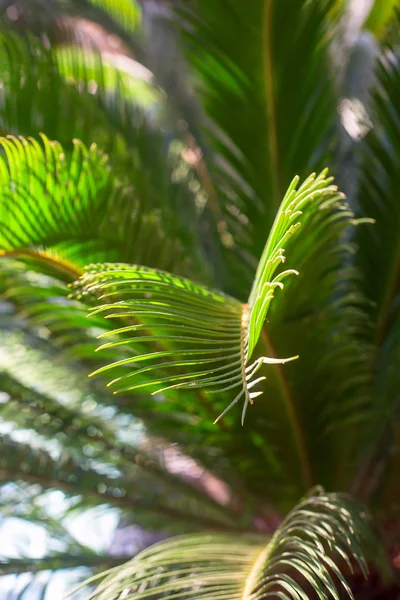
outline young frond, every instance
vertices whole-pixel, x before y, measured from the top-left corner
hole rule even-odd
[[[282,280],[296,271],[278,269],[285,259],[284,252],[288,239],[297,231],[303,218],[307,218],[307,210],[324,210],[337,203],[341,196],[324,171],[319,177],[312,175],[298,188],[298,177],[292,183],[282,203],[261,258],[248,303],[243,304],[233,298],[190,281],[158,270],[121,264],[90,265],[86,268],[83,276],[75,285],[78,294],[90,294],[101,302],[91,313],[102,313],[108,318],[123,320],[123,325],[101,336],[122,335],[122,339],[107,341],[98,349],[107,349],[125,346],[131,352],[128,358],[108,364],[94,373],[99,373],[118,368],[118,375],[108,384],[116,387],[116,393],[151,387],[154,395],[173,389],[190,389],[201,388],[211,392],[236,390],[236,396],[218,419],[244,397],[242,423],[249,403],[262,393],[253,388],[266,377],[255,377],[263,364],[281,364],[296,357],[285,359],[264,356],[251,360],[276,288],[283,288]],[[153,347],[151,351],[145,346],[150,342]]]
[[[222,598],[226,600],[261,600],[272,596],[284,600],[306,600],[312,592],[322,599],[332,598],[339,600],[343,588],[351,598],[352,594],[343,572],[351,570],[356,564],[366,576],[367,567],[364,555],[370,550],[374,539],[368,517],[344,495],[321,492],[317,495],[309,497],[296,506],[268,542],[261,536],[202,535],[177,537],[157,544],[142,552],[127,564],[109,571],[96,590],[88,597],[92,600],[115,600],[119,598],[140,600],[146,598],[169,600],[173,598],[207,600]]]

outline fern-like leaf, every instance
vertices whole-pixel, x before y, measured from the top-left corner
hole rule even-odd
[[[42,134],[41,143],[32,138],[10,136],[0,140],[4,153],[0,160],[0,253],[7,256],[36,259],[40,262],[50,264],[69,281],[78,278],[81,267],[90,262],[100,262],[106,260],[137,260],[145,264],[154,262],[161,267],[171,267],[180,253],[179,242],[173,245],[170,252],[160,251],[164,244],[164,230],[172,220],[167,214],[168,210],[160,212],[139,201],[133,187],[123,183],[116,178],[112,171],[107,157],[93,144],[88,148],[80,141],[74,140],[71,152]],[[155,244],[144,243],[149,237],[159,242]]]
[[[321,492],[303,501],[295,507],[268,543],[261,536],[199,535],[174,538],[158,544],[144,551],[125,565],[112,570],[89,598],[93,600],[110,600],[120,598],[139,600],[145,598],[213,600],[219,598],[226,600],[261,600],[268,597],[274,597],[286,600],[306,600],[312,590],[322,599],[333,598],[337,600],[341,597],[339,589],[344,589],[352,597],[351,591],[342,572],[356,563],[363,573],[367,575],[367,567],[364,555],[370,549],[373,538],[367,516],[344,495]]]
[[[119,318],[129,323],[103,335],[122,334],[126,338],[104,343],[99,349],[116,347],[122,344],[132,349],[131,356],[98,369],[95,374],[113,369],[130,369],[121,373],[108,384],[116,386],[116,391],[125,391],[152,386],[154,394],[177,388],[204,388],[212,393],[237,389],[236,396],[217,420],[244,396],[242,423],[248,406],[261,392],[253,388],[266,377],[255,377],[262,364],[283,363],[296,357],[286,359],[272,358],[264,356],[251,360],[276,288],[283,288],[282,279],[297,271],[278,269],[285,258],[284,249],[287,242],[307,217],[307,211],[327,209],[342,198],[324,172],[316,178],[313,174],[298,188],[298,178],[294,179],[281,205],[260,261],[248,303],[243,304],[233,298],[190,281],[158,270],[119,264],[92,265],[86,268],[83,277],[75,286],[80,293],[93,295],[101,301],[101,305],[94,308],[93,313],[102,313],[108,318]],[[157,346],[151,352],[143,346],[150,342]],[[145,374],[152,377],[144,381],[140,378]]]

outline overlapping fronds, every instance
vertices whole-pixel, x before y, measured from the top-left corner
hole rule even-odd
[[[14,472],[15,479],[38,484],[44,488],[61,489],[70,496],[83,495],[82,503],[90,489],[89,505],[108,503],[130,512],[127,496],[131,496],[132,506],[131,518],[143,526],[192,530],[191,518],[196,529],[202,528],[200,521],[204,518],[204,526],[224,529],[233,523],[229,508],[229,491],[224,502],[225,508],[210,495],[199,480],[187,479],[165,465],[166,442],[150,436],[153,425],[151,418],[145,433],[140,422],[132,416],[132,397],[128,404],[120,397],[121,406],[92,386],[84,370],[80,374],[76,364],[66,362],[65,356],[47,342],[42,342],[39,349],[23,348],[22,344],[38,342],[27,337],[11,333],[1,336],[0,377],[1,406],[0,411],[1,432],[9,432],[16,448],[7,453],[7,445],[3,450],[4,462],[3,479],[10,481]],[[168,425],[163,426],[162,410],[160,415],[154,415],[157,432],[164,431],[166,438],[176,442],[175,433],[180,430],[186,439],[190,429],[177,422],[169,432],[168,415],[163,416]],[[167,518],[152,512],[150,506],[153,493],[160,498],[170,496],[173,509]],[[141,508],[135,505],[132,494],[141,499]],[[108,482],[112,486],[108,493],[102,482]],[[139,395],[135,400],[139,405],[138,413],[143,402]],[[145,506],[147,501],[150,512],[146,518]],[[94,480],[99,485],[99,493],[94,493],[96,487]],[[88,478],[78,476],[87,470]],[[32,441],[19,447],[18,442]]]
[[[91,460],[105,462],[124,473],[126,477],[141,478],[150,485],[163,488],[165,493],[178,493],[190,500],[204,505],[205,509],[210,508],[218,513],[219,508],[213,500],[178,476],[171,473],[162,466],[162,451],[157,452],[155,447],[150,455],[144,449],[146,442],[139,433],[135,434],[132,427],[131,441],[127,436],[128,424],[126,428],[125,437],[118,432],[124,419],[109,419],[107,423],[102,415],[106,405],[98,405],[96,414],[85,414],[80,405],[76,407],[62,404],[59,400],[25,385],[5,372],[0,372],[0,392],[8,398],[0,407],[0,420],[4,427],[5,422],[13,432],[20,430],[29,431],[54,444],[59,443],[69,454],[77,459],[81,458],[82,448],[90,449]],[[105,398],[100,398],[104,402]]]
[[[72,387],[83,394],[82,403],[86,405],[85,399],[95,397],[98,402],[124,419],[131,416],[144,421],[149,435],[161,437],[165,443],[177,443],[184,447],[191,445],[190,454],[228,483],[236,479],[233,468],[220,446],[230,445],[233,453],[236,443],[235,431],[217,429],[211,425],[217,410],[224,406],[226,399],[223,394],[219,395],[217,407],[204,396],[194,397],[191,391],[180,391],[167,399],[156,398],[156,403],[146,389],[114,395],[106,391],[107,371],[100,377],[87,379],[87,374],[108,362],[129,357],[131,353],[123,344],[98,353],[94,352],[98,345],[97,336],[112,330],[115,326],[111,319],[104,319],[101,314],[87,316],[87,306],[80,301],[66,298],[70,291],[64,284],[51,277],[28,271],[25,265],[15,260],[5,259],[0,274],[0,292],[10,308],[5,315],[5,326],[14,325],[26,329],[27,335],[20,339],[9,334],[1,337],[1,346],[4,351],[1,362],[2,368],[10,369],[10,374],[31,388],[40,381],[46,382],[46,388],[38,390],[47,396],[53,388],[58,390],[61,386],[59,365],[69,366],[69,376]],[[118,443],[118,452],[125,456],[127,465],[133,459],[124,442]],[[54,426],[63,439],[62,422],[55,420]],[[46,403],[39,402],[38,417],[31,422],[40,425],[39,413]],[[22,344],[42,349],[22,352]],[[50,359],[55,364],[58,376],[54,379]],[[35,364],[47,365],[43,372],[33,368]],[[51,426],[44,415],[43,426],[47,432]],[[29,419],[29,412],[23,411],[16,417]],[[71,374],[79,371],[80,377],[72,383]],[[82,444],[78,437],[76,449],[79,455]],[[98,447],[99,456],[105,451],[101,442]],[[115,341],[124,337],[115,335],[111,338]],[[158,445],[149,441],[151,447],[155,450]],[[191,493],[189,488],[185,493],[190,497]],[[175,479],[174,486],[180,486]]]
[[[93,52],[93,59],[88,59],[89,67],[85,67],[84,53],[77,48],[74,56],[68,47],[57,51],[32,35],[20,36],[2,24],[0,35],[0,69],[3,85],[0,91],[0,122],[3,134],[30,135],[35,136],[44,131],[50,139],[56,139],[63,144],[75,137],[90,143],[94,136],[104,150],[112,150],[116,152],[118,148],[117,138],[118,134],[107,115],[107,107],[110,113],[121,111],[127,100],[123,93],[122,79],[119,86],[108,86],[110,78],[119,82],[119,70],[111,65],[103,73],[100,57]],[[90,90],[84,88],[84,81],[93,81]],[[126,74],[123,79],[135,80]],[[70,62],[74,57],[77,64]],[[135,104],[134,96],[130,101]],[[71,71],[76,75],[71,78]]]
[[[152,73],[128,55],[103,51],[95,48],[83,48],[77,44],[49,45],[32,33],[21,36],[2,24],[0,19],[0,69],[3,85],[0,91],[0,122],[3,134],[12,134],[37,136],[41,132],[63,144],[69,143],[72,138],[78,138],[90,145],[94,138],[104,151],[111,152],[116,165],[128,161],[126,146],[137,148],[137,153],[142,157],[147,145],[160,152],[158,145],[165,137],[153,124],[161,117],[164,96],[153,82]],[[152,169],[152,165],[148,162],[145,169]]]
[[[299,185],[296,177],[277,210],[284,191],[293,175],[330,162],[336,106],[328,67],[329,29],[334,0],[257,0],[253,2],[204,0],[178,3],[177,27],[184,31],[188,59],[198,77],[210,127],[198,136],[189,119],[195,101],[183,110],[170,79],[162,91],[154,86],[163,79],[147,70],[134,50],[139,12],[135,3],[106,0],[53,1],[54,6],[76,9],[69,26],[79,14],[103,25],[98,46],[72,36],[62,48],[49,41],[2,34],[0,120],[3,132],[35,136],[44,129],[43,141],[22,137],[3,138],[0,175],[0,289],[19,315],[18,323],[33,329],[32,344],[46,343],[46,354],[30,362],[19,359],[18,370],[0,365],[1,481],[26,481],[82,500],[82,506],[109,505],[120,507],[131,521],[154,529],[176,531],[269,529],[270,506],[284,514],[311,485],[321,481],[330,489],[345,489],[358,452],[359,420],[369,417],[370,364],[376,365],[376,405],[388,397],[386,415],[374,422],[379,435],[387,437],[389,419],[395,425],[398,349],[396,207],[391,218],[380,205],[379,196],[395,199],[398,77],[395,51],[387,55],[381,74],[383,95],[376,101],[385,136],[380,131],[369,138],[364,215],[383,219],[376,227],[364,226],[359,235],[369,308],[368,316],[358,286],[360,275],[348,259],[354,248],[347,240],[355,217],[325,172]],[[94,598],[176,597],[178,585],[184,598],[260,599],[273,594],[285,599],[304,600],[314,591],[323,600],[341,595],[336,585],[348,590],[343,576],[356,562],[363,571],[364,519],[339,496],[322,494],[299,505],[268,544],[261,537],[216,536],[176,539],[144,553],[125,569],[107,576]],[[69,387],[86,389],[71,405],[29,383],[27,372],[45,361],[55,374],[68,349],[78,372],[99,374],[86,385],[70,376]],[[171,440],[232,486],[223,501],[216,501],[199,485],[170,469],[161,454]],[[266,401],[255,403],[246,429],[232,414],[211,425],[242,399],[242,424],[249,404],[264,392]],[[125,437],[137,417],[145,420],[147,439],[146,448]],[[213,282],[231,296],[201,285],[209,280],[204,254],[211,258],[209,271],[228,272],[230,278]],[[377,244],[364,247],[388,231],[392,241],[385,240],[382,269]],[[371,354],[371,320],[376,326],[376,358]],[[120,38],[112,51],[106,24]],[[111,153],[110,160],[87,141],[91,139]],[[113,397],[101,385],[111,372]],[[0,361],[11,362],[4,338]],[[234,255],[242,259],[226,266],[220,260]],[[82,271],[69,299],[66,283],[79,277]],[[398,463],[396,454],[390,467],[392,480]],[[154,433],[164,435],[159,451]],[[82,410],[89,401],[99,412]],[[18,427],[26,437],[23,444],[15,433]],[[256,259],[261,256],[249,296]],[[282,366],[299,353],[302,360]],[[202,284],[166,272],[197,278]],[[378,163],[377,183],[370,174]],[[85,304],[92,306],[88,318],[84,317]],[[265,247],[265,236],[278,211]],[[170,30],[172,46],[176,51],[173,26]],[[195,115],[198,132],[204,122]],[[211,228],[217,231],[210,249]]]
[[[374,129],[369,132],[362,145],[362,168],[358,201],[361,211],[376,220],[372,228],[359,229],[357,239],[359,247],[358,262],[363,275],[364,292],[369,301],[368,309],[371,321],[370,339],[374,349],[369,366],[373,375],[372,392],[372,404],[365,430],[365,438],[369,451],[361,456],[361,466],[354,484],[359,493],[367,496],[377,489],[382,482],[389,453],[398,444],[399,403],[397,391],[400,383],[398,364],[400,356],[399,321],[400,265],[400,246],[399,242],[400,212],[398,197],[400,182],[399,162],[400,158],[400,61],[398,38],[400,19],[399,15],[393,23],[397,39],[393,46],[384,46],[377,70],[378,85],[372,99],[372,106],[375,119]],[[391,469],[398,470],[398,453]]]
[[[296,172],[303,178],[314,169],[319,169],[329,163],[328,132],[337,115],[328,57],[329,39],[327,33],[330,24],[328,16],[332,1],[310,2],[306,0],[257,0],[248,5],[238,0],[200,0],[192,3],[179,2],[177,24],[182,29],[186,41],[185,55],[199,77],[205,109],[212,121],[210,136],[219,159],[210,166],[213,182],[224,201],[224,209],[236,242],[240,239],[241,249],[248,248],[254,257],[259,257],[264,246],[265,230],[270,227],[284,192]],[[243,270],[241,281],[252,272]]]
[[[121,184],[111,171],[107,157],[100,152],[94,143],[89,149],[79,141],[74,141],[71,153],[43,135],[41,143],[33,139],[9,137],[1,141],[4,152],[0,162],[0,208],[1,212],[0,229],[0,251],[9,256],[34,257],[47,263],[53,263],[55,268],[67,275],[67,280],[75,279],[79,273],[79,267],[92,261],[96,262],[113,257],[118,260],[138,259],[146,265],[156,261],[160,266],[175,262],[180,253],[178,239],[168,253],[161,251],[167,217],[161,222],[161,211],[146,211],[142,202],[139,206],[136,190],[131,186]],[[147,238],[152,238],[153,244],[144,243]],[[181,255],[182,261],[187,260]]]
[[[80,499],[80,506],[85,508],[106,505],[122,509],[129,515],[131,521],[153,530],[188,531],[197,531],[207,528],[217,531],[246,529],[240,522],[236,522],[216,504],[212,508],[212,501],[203,496],[199,493],[196,501],[194,489],[192,497],[183,490],[184,483],[175,487],[163,484],[161,480],[135,465],[123,475],[112,462],[108,463],[106,455],[101,461],[93,458],[79,457],[65,450],[54,452],[54,443],[50,452],[42,438],[36,436],[30,444],[18,442],[12,434],[0,434],[1,457],[0,461],[1,479],[2,483],[26,481],[37,484],[41,490],[60,490],[71,498]]]
[[[22,37],[5,28],[0,31],[0,68],[3,84],[0,90],[0,125],[3,133],[37,137],[43,130],[49,139],[59,140],[66,154],[70,151],[71,139],[77,138],[89,147],[94,140],[102,150],[108,152],[115,175],[135,186],[135,198],[140,200],[142,209],[153,210],[163,217],[162,229],[170,231],[170,238],[178,239],[191,250],[186,253],[202,262],[198,235],[198,205],[204,206],[206,199],[196,175],[179,153],[185,147],[179,140],[181,136],[173,122],[165,119],[166,97],[152,81],[152,74],[130,56],[107,52],[101,53],[93,49],[83,49],[76,45],[50,46],[30,35]],[[146,264],[147,260],[137,257],[135,259]],[[168,210],[174,215],[167,219]],[[140,247],[144,250],[147,246],[141,242]],[[129,260],[126,256],[118,260]]]
[[[343,589],[353,597],[342,571],[352,572],[352,564],[358,566],[366,575],[367,569],[364,553],[370,549],[373,538],[367,516],[351,503],[345,496],[321,493],[297,504],[268,543],[262,536],[215,536],[207,535],[178,537],[158,544],[140,554],[124,566],[111,570],[89,598],[99,600],[111,600],[123,597],[138,600],[142,598],[165,599],[176,598],[178,589],[180,598],[239,600],[262,599],[270,596],[290,600],[307,599],[312,592],[322,598],[331,597],[338,600]]]
[[[127,373],[119,375],[109,383],[117,386],[117,391],[128,391],[150,386],[156,389],[153,394],[176,388],[203,388],[216,393],[239,388],[238,393],[223,414],[244,396],[242,423],[249,403],[263,392],[252,389],[266,377],[254,378],[262,364],[280,364],[290,359],[261,357],[250,361],[276,288],[283,288],[282,280],[295,270],[277,270],[285,258],[284,250],[288,240],[301,224],[304,212],[304,220],[316,210],[327,209],[342,198],[324,172],[317,177],[311,176],[297,189],[298,178],[293,181],[281,205],[262,256],[248,303],[242,304],[235,299],[178,277],[160,271],[126,265],[90,265],[76,286],[80,292],[91,293],[103,303],[93,309],[94,314],[104,313],[107,318],[119,318],[131,322],[105,335],[116,334],[128,334],[127,339],[107,342],[100,347],[107,349],[124,345],[132,349],[132,356],[100,368],[97,373],[112,369],[130,368]],[[143,351],[143,345],[150,342],[156,347],[154,351]],[[139,376],[151,373],[150,381],[143,382]],[[157,369],[166,369],[169,374],[159,375]],[[132,365],[139,365],[138,369],[131,371]],[[189,370],[181,374],[181,368]],[[134,335],[142,332],[148,335]]]

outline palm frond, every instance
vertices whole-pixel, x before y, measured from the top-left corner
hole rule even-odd
[[[138,468],[124,476],[112,464],[87,458],[78,458],[64,450],[54,457],[54,443],[51,451],[45,448],[47,444],[39,436],[30,444],[15,441],[13,434],[0,434],[1,455],[0,466],[0,478],[3,483],[24,481],[36,484],[43,490],[60,490],[69,497],[80,500],[80,507],[110,506],[121,509],[129,516],[131,521],[153,530],[177,532],[199,530],[206,528],[216,531],[237,530],[246,530],[244,523],[236,522],[216,505],[207,508],[193,498],[188,501],[188,496],[172,486],[168,489]]]
[[[3,135],[8,134],[35,136],[44,131],[51,138],[59,140],[63,144],[70,141],[74,137],[91,142],[94,135],[104,148],[116,150],[118,146],[110,134],[113,129],[104,113],[107,107],[112,114],[112,108],[128,103],[122,80],[128,80],[134,83],[134,79],[126,74],[122,77],[120,86],[107,87],[109,80],[119,82],[119,71],[111,65],[102,73],[100,57],[93,52],[87,70],[85,67],[84,54],[77,49],[74,56],[68,47],[59,50],[47,45],[32,35],[20,36],[2,24],[0,35],[1,53],[0,67],[3,83],[1,91],[0,120]],[[87,80],[91,70],[92,86],[87,90],[83,89],[83,81]],[[75,80],[71,76],[73,56],[78,62],[74,69]],[[96,79],[94,79],[94,66],[96,70]],[[103,101],[104,97],[108,100],[107,104]]]
[[[52,396],[55,390],[65,390],[59,367],[69,368],[65,377],[74,389],[84,395],[80,401],[74,400],[73,409],[91,402],[90,398],[95,397],[99,405],[116,412],[117,422],[119,417],[141,419],[146,425],[147,435],[156,437],[148,440],[148,446],[157,453],[148,460],[144,459],[143,463],[153,470],[159,462],[163,463],[163,450],[156,451],[160,444],[157,440],[161,435],[163,441],[190,447],[190,454],[211,471],[232,485],[237,490],[239,483],[232,464],[227,461],[229,454],[221,453],[221,443],[235,449],[235,432],[225,427],[218,432],[212,425],[216,407],[199,394],[194,402],[191,392],[180,391],[166,402],[158,398],[155,406],[153,398],[145,392],[145,388],[134,393],[107,394],[104,388],[104,379],[98,378],[87,379],[87,374],[103,365],[105,360],[111,361],[129,356],[123,345],[99,353],[94,352],[98,345],[97,336],[113,329],[112,320],[102,318],[101,314],[87,316],[87,306],[80,301],[67,299],[68,289],[65,285],[48,276],[28,271],[23,264],[7,259],[0,273],[0,289],[7,301],[9,309],[6,318],[7,328],[11,323],[27,332],[20,338],[17,334],[5,333],[0,336],[4,352],[1,358],[0,367],[31,390],[38,387],[41,394]],[[142,454],[138,449],[132,450],[126,447],[126,441],[118,445],[118,451],[127,463],[134,462],[133,454]],[[185,493],[189,497],[195,490],[188,488]],[[173,487],[179,488],[179,480],[174,479]],[[44,417],[43,427],[47,430],[49,425]],[[37,364],[43,365],[43,371],[33,366]],[[23,421],[23,411],[16,416]],[[31,349],[22,352],[23,344]],[[77,440],[77,451],[83,445]],[[224,396],[217,406],[224,405]],[[39,403],[38,414],[44,405]],[[78,426],[79,420],[74,421]]]
[[[354,490],[366,497],[378,490],[385,477],[385,466],[390,450],[396,446],[399,410],[397,391],[399,383],[398,365],[400,349],[398,330],[400,315],[398,305],[400,286],[400,251],[398,231],[400,224],[398,193],[400,182],[398,163],[400,156],[399,136],[400,132],[400,57],[397,44],[384,46],[377,70],[378,84],[372,100],[373,113],[375,117],[374,127],[365,138],[361,150],[362,169],[358,202],[362,213],[373,218],[375,223],[372,227],[359,229],[357,237],[359,265],[363,275],[363,290],[369,302],[368,309],[371,325],[368,333],[373,352],[370,360],[372,401],[369,410],[369,417],[364,429],[364,442],[369,450],[360,457],[360,467],[354,482]],[[394,22],[398,31],[400,21],[398,14]]]
[[[47,46],[42,40],[30,35],[22,37],[3,27],[0,34],[1,53],[0,68],[4,81],[0,93],[0,123],[2,133],[37,137],[44,130],[48,138],[59,140],[66,153],[70,151],[71,138],[81,139],[88,147],[95,138],[99,147],[108,152],[115,175],[135,186],[136,198],[156,212],[163,212],[163,229],[171,229],[169,239],[178,239],[190,249],[185,256],[197,257],[196,272],[206,271],[204,254],[213,256],[207,271],[214,270],[220,274],[224,271],[219,253],[219,239],[209,213],[207,197],[201,177],[201,166],[185,157],[197,154],[189,139],[177,125],[178,115],[172,117],[168,107],[169,97],[156,84],[151,72],[128,55],[84,48],[76,44]],[[182,267],[181,274],[191,274]],[[168,220],[165,214],[169,211],[172,216]],[[136,261],[147,262],[137,256]],[[143,243],[139,246],[143,249],[148,246]]]
[[[166,214],[161,224],[160,212],[147,210],[144,202],[139,203],[136,191],[130,186],[121,184],[111,171],[107,157],[100,152],[95,144],[88,148],[82,143],[75,140],[71,155],[56,142],[49,141],[46,136],[42,136],[42,144],[32,139],[9,137],[1,140],[5,152],[0,161],[1,199],[0,245],[3,255],[30,257],[60,265],[60,270],[69,271],[69,280],[76,278],[80,266],[89,262],[96,262],[114,257],[118,260],[138,259],[148,264],[175,254],[174,262],[178,248],[174,245],[170,253],[159,251],[167,221]],[[146,237],[152,238],[154,245],[142,243]]]
[[[250,361],[276,288],[283,288],[282,279],[296,271],[290,270],[275,272],[284,260],[284,249],[288,240],[301,224],[303,212],[305,221],[315,211],[325,207],[328,215],[332,206],[336,207],[341,196],[323,173],[317,177],[311,175],[297,190],[298,178],[293,181],[282,203],[263,253],[248,304],[242,304],[235,299],[173,275],[140,267],[110,264],[89,266],[76,286],[78,291],[98,297],[104,303],[93,309],[94,314],[105,313],[105,318],[123,318],[134,322],[117,329],[113,333],[130,335],[126,340],[109,342],[100,347],[106,349],[125,345],[132,347],[133,356],[100,368],[96,373],[146,362],[145,366],[127,374],[120,374],[109,383],[118,386],[117,391],[128,391],[150,386],[156,387],[154,394],[177,388],[204,388],[216,392],[239,388],[237,395],[220,417],[244,396],[242,423],[248,404],[262,392],[250,390],[266,377],[254,378],[262,364],[277,364],[292,360],[263,357]],[[164,346],[153,352],[143,352],[142,345],[148,342]],[[139,379],[131,383],[133,377],[154,372],[154,378],[144,383]],[[172,373],[157,378],[156,370],[173,368]],[[137,330],[150,331],[150,335],[132,336]],[[188,367],[190,371],[182,375],[176,370]]]
[[[141,553],[127,564],[110,572],[90,597],[99,600],[118,599],[123,592],[125,598],[187,598],[237,600],[273,596],[288,600],[306,599],[311,591],[323,598],[331,597],[337,600],[341,597],[339,589],[344,589],[352,597],[351,591],[341,570],[352,569],[352,563],[357,565],[366,576],[367,568],[364,552],[370,551],[373,540],[366,515],[351,503],[344,495],[320,493],[305,500],[294,508],[269,542],[259,536],[213,536],[209,535],[180,537],[160,543]]]
[[[97,414],[86,415],[81,408],[64,405],[57,399],[26,386],[6,372],[0,373],[0,391],[8,397],[7,401],[0,405],[0,421],[3,427],[7,425],[14,432],[21,430],[39,435],[43,440],[50,440],[55,444],[59,443],[64,449],[77,459],[81,458],[82,448],[90,448],[90,460],[105,462],[122,472],[127,476],[142,479],[153,487],[162,486],[166,494],[179,492],[184,497],[198,503],[204,503],[204,507],[223,514],[225,510],[221,508],[201,490],[194,487],[179,476],[168,471],[162,463],[162,451],[157,454],[155,446],[150,454],[144,448],[147,436],[133,433],[130,440],[120,434],[121,420],[117,418],[105,420],[102,416],[102,411],[106,408],[99,403],[105,398],[98,397]]]
[[[137,27],[140,22],[140,8],[136,0],[88,0],[88,3],[99,9],[110,16],[111,18],[128,32],[132,33]]]
[[[213,147],[218,157],[209,168],[214,185],[224,202],[227,222],[235,244],[239,242],[242,250],[246,249],[257,259],[262,253],[266,230],[270,227],[284,192],[296,172],[303,178],[314,169],[320,169],[328,163],[330,154],[327,145],[327,135],[336,117],[335,98],[332,86],[328,54],[329,40],[327,30],[330,23],[328,16],[333,2],[311,3],[305,0],[287,1],[256,0],[250,7],[237,0],[227,0],[222,3],[203,1],[178,4],[177,26],[182,29],[185,40],[185,55],[199,79],[206,112],[212,121],[209,129]],[[241,286],[251,270],[242,272]]]

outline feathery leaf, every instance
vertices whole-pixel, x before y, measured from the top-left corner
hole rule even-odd
[[[81,142],[75,139],[71,155],[56,142],[50,141],[42,134],[42,144],[31,138],[8,137],[0,140],[5,153],[0,159],[0,251],[3,255],[41,259],[62,271],[67,271],[67,282],[79,276],[79,268],[90,262],[98,262],[113,257],[117,260],[140,260],[145,264],[157,261],[160,266],[168,266],[181,255],[182,262],[186,260],[181,253],[178,240],[167,253],[159,248],[163,246],[164,230],[168,221],[172,222],[165,209],[163,222],[159,211],[140,203],[132,186],[124,185],[113,175],[107,157],[100,152],[94,143],[88,148]],[[144,238],[153,238],[153,244],[144,244]]]
[[[268,543],[260,536],[250,536],[206,535],[177,537],[155,545],[141,553],[125,565],[111,570],[89,598],[97,600],[113,600],[121,597],[139,600],[143,598],[184,599],[194,598],[208,600],[220,598],[227,600],[260,600],[269,596],[290,600],[306,600],[311,590],[322,599],[333,598],[337,600],[341,597],[339,589],[343,588],[352,598],[352,594],[338,564],[342,560],[342,569],[352,569],[351,562],[356,563],[365,575],[367,571],[364,553],[371,550],[374,539],[366,515],[345,496],[337,494],[326,494],[322,492],[303,501],[293,509]]]
[[[127,339],[105,343],[100,348],[113,348],[122,344],[132,348],[132,356],[100,368],[96,373],[139,365],[137,370],[116,376],[108,385],[117,385],[117,391],[133,390],[149,386],[156,387],[154,394],[177,388],[202,388],[215,392],[239,388],[237,395],[219,418],[244,396],[242,423],[249,403],[262,392],[252,390],[264,377],[254,378],[262,364],[278,364],[294,359],[283,359],[263,357],[250,361],[276,288],[283,288],[282,279],[296,271],[290,270],[276,272],[284,259],[284,249],[288,240],[301,224],[303,212],[306,220],[308,206],[313,211],[336,204],[341,197],[324,172],[317,177],[311,176],[297,189],[298,177],[293,181],[280,207],[262,256],[248,303],[242,304],[233,298],[178,277],[157,270],[134,266],[109,264],[88,266],[82,278],[75,286],[79,292],[96,296],[103,303],[92,310],[95,314],[104,313],[106,317],[127,319],[131,323],[115,330],[114,333],[128,335]],[[153,342],[157,347],[157,351],[144,351],[142,344]],[[144,383],[138,376],[152,373],[152,378]],[[164,375],[158,375],[158,369],[166,371]],[[181,368],[187,368],[189,372],[180,373]],[[136,335],[142,331],[149,335]]]

